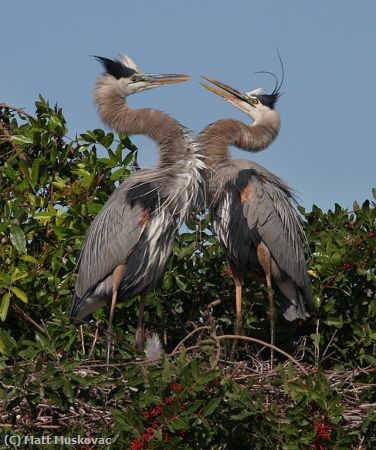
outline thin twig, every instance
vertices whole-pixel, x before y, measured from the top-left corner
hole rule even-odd
[[[80,331],[81,345],[84,356],[86,352],[85,350],[84,335],[83,331],[83,327],[81,324],[79,328]]]
[[[17,304],[13,304],[13,308],[15,311],[17,313],[23,316],[23,318],[30,322],[34,327],[38,329],[41,333],[46,334],[46,330],[32,319],[28,314],[23,311]]]
[[[170,354],[169,356],[173,356],[177,351],[182,344],[189,338],[196,333],[203,330],[209,330],[212,328],[209,326],[204,326],[196,328],[183,338],[177,345]]]
[[[308,375],[308,373],[300,363],[296,359],[286,352],[276,346],[255,338],[245,336],[237,335],[221,335],[223,336],[218,336],[215,338],[219,340],[226,339],[239,339],[247,341],[256,343],[267,347],[272,348],[279,353],[283,355],[289,359],[296,365],[298,366],[305,375]]]
[[[92,346],[89,353],[88,358],[90,359],[92,356],[94,352],[95,346],[97,342],[99,334],[99,321],[95,324],[97,325],[96,328],[94,337]]]
[[[0,103],[0,108],[8,109],[16,112],[27,117],[32,118],[32,116],[21,108],[17,108],[10,105],[4,104],[5,103]]]

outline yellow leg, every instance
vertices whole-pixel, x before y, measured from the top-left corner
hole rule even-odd
[[[270,343],[275,346],[275,332],[276,316],[276,312],[273,293],[272,285],[271,281],[271,277],[269,273],[267,273],[266,276],[266,280],[268,292],[269,304],[269,308],[270,330]],[[271,363],[273,367],[274,355],[274,350],[272,347],[270,352],[271,356]]]
[[[109,320],[107,332],[107,336],[106,355],[106,365],[108,365],[110,360],[110,357],[113,351],[113,325],[114,313],[117,297],[117,290],[113,290],[113,292],[110,311]]]
[[[112,275],[112,298],[110,310],[109,321],[107,333],[106,359],[106,365],[109,365],[110,357],[113,351],[113,326],[114,314],[117,297],[118,289],[125,274],[125,265],[118,265],[115,269]]]
[[[234,327],[234,333],[235,335],[239,335],[241,331],[242,321],[241,313],[242,299],[242,281],[234,276],[235,289],[236,311],[236,319]],[[230,360],[232,360],[235,354],[237,346],[237,339],[234,339],[230,355]]]
[[[242,323],[241,311],[242,305],[242,283],[238,278],[234,277],[235,286],[236,302],[236,320],[235,324],[234,331],[235,334],[239,334],[241,329]]]

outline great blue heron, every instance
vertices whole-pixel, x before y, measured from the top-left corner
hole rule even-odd
[[[250,117],[254,122],[249,126],[240,121],[230,119],[220,120],[206,127],[196,139],[203,153],[208,166],[207,177],[207,191],[212,217],[212,225],[229,260],[235,282],[236,296],[236,314],[235,333],[239,334],[241,323],[242,284],[245,274],[252,274],[259,278],[266,280],[270,307],[271,343],[275,341],[275,323],[276,317],[272,287],[279,292],[285,319],[292,321],[299,318],[306,319],[310,315],[312,308],[310,281],[307,273],[303,249],[304,234],[294,205],[295,200],[290,188],[278,177],[254,162],[246,160],[230,160],[228,146],[233,145],[244,150],[256,152],[267,147],[278,136],[280,125],[280,117],[274,106],[280,94],[280,86],[276,78],[276,86],[271,94],[267,94],[260,88],[247,93],[242,93],[211,78],[202,77],[213,85],[201,84],[206,88],[222,97]]]
[[[176,235],[190,208],[195,203],[201,184],[201,172],[204,166],[197,148],[182,125],[165,113],[152,109],[133,110],[128,107],[125,98],[132,94],[166,84],[186,81],[191,78],[187,75],[169,74],[143,74],[130,57],[124,56],[120,59],[113,60],[101,57],[96,57],[105,67],[106,73],[98,78],[95,90],[95,100],[99,114],[105,124],[119,132],[146,135],[157,143],[160,153],[160,161],[155,169],[141,170],[133,174],[115,190],[87,231],[82,248],[79,271],[72,304],[71,315],[77,324],[88,317],[96,310],[111,301],[106,358],[108,364],[112,343],[112,324],[116,297],[127,298],[141,294],[140,312],[135,342],[140,346],[143,311],[145,304],[144,294],[155,287],[162,276]]]

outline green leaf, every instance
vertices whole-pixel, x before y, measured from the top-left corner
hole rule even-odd
[[[39,173],[40,161],[39,159],[35,159],[32,165],[32,170],[31,181],[33,184],[33,185],[37,184],[38,180]]]
[[[220,404],[222,400],[221,398],[214,398],[213,400],[209,401],[209,403],[203,408],[202,413],[205,417],[210,415],[217,409]]]
[[[44,223],[44,224],[50,220],[55,216],[56,216],[56,210],[48,210],[50,211],[45,211],[36,213],[33,217],[38,220]]]
[[[187,286],[181,279],[179,275],[177,275],[175,279],[178,286],[180,290],[185,291],[186,291]]]
[[[55,180],[52,184],[57,187],[61,189],[63,189],[67,187],[65,180],[60,177],[61,176],[56,175]]]
[[[7,331],[3,330],[0,329],[0,353],[1,353],[7,356],[10,356],[12,352],[16,347],[16,343],[14,339]]]
[[[89,189],[93,182],[95,177],[95,173],[93,171],[92,173],[85,177],[82,182],[82,185],[85,189]]]
[[[11,295],[9,291],[3,295],[1,304],[0,305],[0,319],[3,323],[4,322],[7,316],[8,310],[9,308]]]
[[[96,137],[89,134],[89,131],[88,133],[84,133],[80,134],[80,140],[82,140],[91,143],[95,143],[97,142]]]
[[[133,153],[129,153],[124,159],[122,162],[122,164],[124,167],[128,166],[133,159],[134,159],[134,155]]]
[[[2,272],[0,272],[0,281],[1,281],[7,285],[7,286],[11,284],[11,280],[10,276]]]
[[[181,417],[177,417],[170,421],[169,427],[170,431],[174,432],[175,431],[187,429],[189,428],[189,425],[187,421],[186,421]]]
[[[170,374],[170,363],[166,355],[163,359],[163,363],[162,378],[163,382],[167,383],[169,382],[171,377]]]
[[[119,168],[112,173],[110,177],[111,180],[116,181],[122,178],[123,174],[125,169],[123,168]]]
[[[11,141],[18,145],[33,144],[33,140],[23,135],[14,135],[12,136],[11,137]]]
[[[28,299],[26,293],[17,287],[13,286],[11,286],[11,290],[19,299],[25,303],[29,302],[28,301]]]
[[[248,417],[252,415],[252,412],[246,411],[248,410],[244,410],[236,414],[232,415],[231,414],[230,419],[236,421],[241,421]]]
[[[19,226],[14,224],[10,226],[10,238],[11,242],[16,249],[21,254],[26,252],[26,241],[25,236],[23,232]]]
[[[17,266],[11,275],[11,283],[15,283],[14,282],[27,277],[28,276],[28,272],[22,271],[19,270]]]
[[[325,322],[327,325],[337,327],[335,328],[341,329],[343,326],[343,320],[335,318],[328,318]]]
[[[103,145],[107,148],[109,148],[111,145],[114,139],[114,134],[111,132],[109,132],[105,137],[102,142],[102,146]]]

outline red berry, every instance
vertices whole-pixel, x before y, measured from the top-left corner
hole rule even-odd
[[[150,417],[154,418],[155,417],[159,416],[160,415],[162,411],[162,407],[160,406],[157,406],[153,407],[150,411]]]
[[[176,391],[180,393],[184,390],[183,385],[179,383],[172,383],[169,387],[170,392],[172,391]]]
[[[149,435],[153,435],[155,432],[155,426],[153,423],[153,425],[149,427],[146,429],[146,433]]]
[[[143,442],[148,443],[152,436],[147,433],[144,433],[141,438]]]
[[[139,440],[133,440],[131,444],[130,450],[140,450],[144,449],[144,447],[143,443]]]

